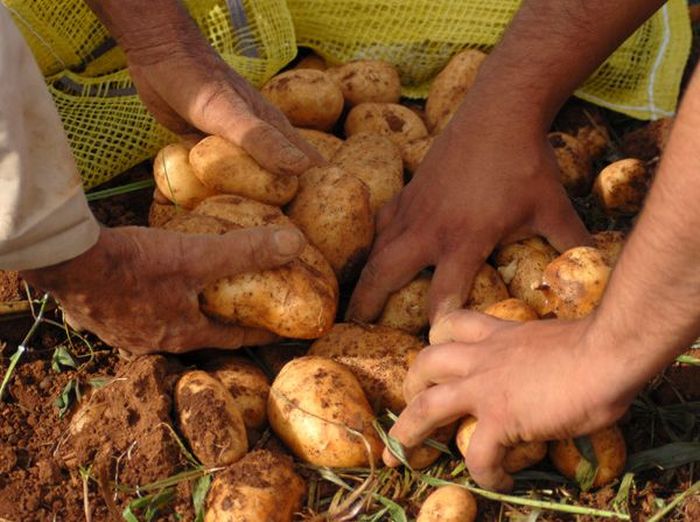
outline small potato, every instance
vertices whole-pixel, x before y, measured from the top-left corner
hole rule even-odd
[[[539,315],[528,305],[524,301],[514,298],[510,298],[494,303],[486,308],[482,313],[504,320],[523,322],[537,320]]]
[[[298,188],[298,178],[293,175],[280,175],[274,174],[264,169],[242,148],[218,136],[209,136],[193,147],[189,154],[190,163],[195,174],[202,184],[216,193],[223,194],[234,194],[267,204],[279,206],[286,204],[294,197]]]
[[[467,49],[453,56],[442,71],[438,74],[431,84],[426,103],[426,117],[429,130],[433,134],[439,134],[447,125],[475,81],[478,72],[487,55],[477,50]]]
[[[581,196],[587,194],[590,188],[592,177],[590,157],[588,157],[582,144],[573,136],[560,132],[555,132],[548,135],[549,144],[553,147],[560,173],[560,180],[569,194],[575,196]]]
[[[579,128],[576,132],[575,136],[583,148],[584,154],[593,159],[601,159],[605,154],[611,141],[610,135],[606,127],[602,125],[595,126],[591,124]]]
[[[311,145],[318,151],[325,160],[330,161],[335,154],[342,145],[344,141],[332,134],[312,129],[297,128],[296,131]]]
[[[180,143],[175,143],[166,146],[160,150],[154,160],[153,171],[155,182],[158,189],[167,199],[176,205],[186,209],[191,209],[204,199],[218,193],[213,189],[205,186],[195,174],[189,160],[190,148]]]
[[[387,138],[376,134],[366,133],[359,133],[347,139],[332,159],[332,163],[342,168],[345,172],[358,178],[366,184],[370,192],[370,205],[374,213],[399,193],[404,186],[403,175],[403,166],[399,148]],[[304,183],[305,173],[302,177],[302,184]]]
[[[347,106],[355,106],[365,102],[398,103],[401,93],[401,86],[399,74],[396,68],[388,62],[377,60],[358,60],[336,67],[330,68],[326,72],[341,88]]]
[[[611,267],[614,267],[622,252],[625,242],[625,238],[624,233],[617,231],[603,231],[592,235],[594,245],[603,255],[607,264]]]
[[[422,162],[433,143],[435,138],[432,136],[418,139],[405,144],[401,148],[401,153],[404,164],[404,167],[409,173],[414,174]]]
[[[292,522],[294,515],[301,509],[306,490],[305,482],[294,470],[292,460],[286,456],[264,450],[259,450],[250,453],[215,476],[208,494],[204,522],[236,522],[241,521]]]
[[[472,522],[476,520],[477,512],[477,502],[473,495],[467,490],[456,485],[449,485],[440,487],[431,493],[424,502],[419,512],[416,522]]]
[[[358,381],[348,367],[327,358],[315,356],[305,356],[292,361],[285,366],[273,382],[268,402],[268,416],[272,429],[300,460],[319,466],[340,467],[359,467],[369,465],[370,461],[379,462],[383,446],[373,426],[374,415]]]
[[[370,192],[364,182],[353,176],[347,174],[339,167],[330,165],[318,168],[324,172],[312,183],[303,183],[297,196],[288,208],[287,214],[302,231],[313,245],[317,247],[331,265],[341,284],[351,281],[358,275],[365,262],[374,238],[374,215],[370,206]]]
[[[488,264],[484,264],[474,278],[469,296],[465,305],[466,308],[477,311],[483,311],[492,304],[507,299],[509,296],[506,286],[498,272]]]
[[[645,161],[649,161],[658,156],[663,152],[670,136],[674,121],[674,118],[664,118],[653,121],[642,127],[624,135],[622,141],[622,149],[626,155]]]
[[[591,445],[597,461],[597,467],[593,468],[592,463],[588,462],[579,451],[573,439],[569,439],[550,443],[549,450],[550,459],[559,472],[567,477],[594,488],[604,486],[620,476],[624,470],[627,457],[626,445],[622,433],[616,424],[612,426],[596,431],[588,436]],[[592,479],[591,483],[585,484],[586,480]],[[589,474],[594,474],[593,479]]]
[[[544,459],[547,454],[547,444],[544,442],[521,442],[508,449],[503,460],[503,465],[506,472],[512,474],[532,466]],[[466,458],[472,436],[477,426],[477,419],[472,416],[467,416],[461,422],[457,430],[456,443],[462,456]]]
[[[611,215],[620,214],[635,214],[640,211],[648,190],[650,180],[648,170],[643,162],[636,159],[629,158],[614,162],[603,169],[596,178],[593,188],[593,193],[600,205],[606,213]]]
[[[325,72],[312,69],[297,69],[284,72],[274,77],[264,85],[261,91],[262,95],[275,106],[279,108],[294,126],[327,131],[332,128],[340,116],[344,105],[343,93],[338,85]]]
[[[424,469],[434,464],[443,453],[439,450],[426,444],[424,444],[419,447],[412,450],[407,457],[408,462],[413,470],[419,470]],[[451,423],[438,429],[429,436],[430,439],[448,446],[454,437],[457,426],[457,423]]]
[[[576,247],[565,252],[549,264],[543,272],[542,283],[539,288],[543,293],[547,301],[548,309],[560,319],[575,319],[584,317],[591,313],[598,305],[602,299],[611,270],[602,253],[593,247]]]
[[[205,372],[196,370],[185,373],[179,380],[175,389],[175,403],[180,429],[187,440],[194,454],[205,466],[212,467],[229,465],[239,460],[248,452],[248,442],[244,422],[242,416],[229,392],[220,382]]]
[[[416,335],[429,326],[428,295],[431,279],[430,275],[420,275],[407,285],[390,295],[377,322],[380,325],[395,328]]]
[[[345,124],[345,133],[349,137],[362,132],[368,132],[382,135],[387,137],[399,147],[412,141],[429,136],[428,132],[421,118],[409,108],[393,103],[373,103],[367,102],[355,106],[348,115]]]
[[[311,69],[315,70],[324,71],[328,68],[327,64],[324,58],[315,53],[312,52],[300,60],[294,67],[294,69]]]

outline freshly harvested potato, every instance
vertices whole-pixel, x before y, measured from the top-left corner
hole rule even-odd
[[[327,358],[315,356],[305,356],[291,361],[282,370],[273,383],[268,401],[268,417],[272,429],[300,460],[319,466],[340,467],[357,467],[369,465],[370,461],[379,462],[383,446],[372,424],[375,417],[358,381],[348,367]]]
[[[509,298],[495,303],[487,307],[482,313],[504,320],[523,322],[537,320],[539,315],[528,305],[524,301],[514,298]]]
[[[186,214],[181,214],[177,215],[165,223],[161,228],[171,231],[187,234],[214,234],[219,235],[241,228],[231,223],[214,217],[195,214],[189,212]]]
[[[422,162],[433,143],[435,138],[432,136],[421,138],[402,145],[401,149],[401,153],[405,168],[409,173],[414,174]]]
[[[387,326],[416,335],[429,326],[428,305],[428,295],[431,279],[430,275],[419,275],[416,279],[397,291],[390,295],[377,322],[380,325]]]
[[[312,129],[297,128],[296,131],[311,145],[318,151],[325,160],[330,161],[343,143],[344,141],[332,134]]]
[[[593,192],[600,205],[607,214],[634,214],[640,211],[647,192],[650,180],[648,171],[644,163],[637,159],[629,158],[614,162],[603,169],[596,178],[593,187]]]
[[[284,72],[274,77],[262,87],[261,93],[267,100],[280,109],[294,126],[326,131],[332,128],[340,116],[344,105],[343,93],[337,83],[323,71],[311,69],[296,69]]]
[[[415,140],[429,136],[428,132],[421,118],[409,108],[393,103],[384,103],[366,102],[355,106],[348,115],[345,124],[345,133],[349,137],[362,132],[368,132],[386,136],[398,146],[401,146]]]
[[[509,296],[505,283],[497,271],[488,264],[484,264],[474,278],[469,296],[465,305],[466,308],[477,311],[483,311],[492,304],[507,299]]]
[[[215,476],[208,494],[204,522],[249,521],[282,522],[292,522],[294,516],[301,508],[306,491],[305,481],[294,471],[292,460],[287,456],[264,450],[259,450],[250,453],[237,462]]]
[[[153,171],[155,182],[158,189],[167,199],[176,205],[186,209],[191,209],[204,199],[217,194],[215,190],[204,185],[195,174],[189,160],[190,148],[181,143],[174,143],[166,146],[159,151],[154,160]]]
[[[179,380],[175,389],[175,403],[180,429],[187,440],[195,456],[206,466],[211,467],[229,465],[239,460],[248,452],[248,442],[243,418],[228,390],[217,380],[205,372],[196,370],[185,373]]]
[[[403,166],[399,148],[387,138],[376,134],[366,133],[359,133],[346,140],[332,159],[332,163],[342,168],[345,172],[358,178],[366,184],[370,192],[370,205],[374,213],[400,192],[404,185],[403,178]],[[309,171],[302,178],[302,184],[305,183],[304,179]]]
[[[439,134],[449,122],[474,82],[480,67],[488,55],[476,50],[467,49],[453,56],[442,71],[438,74],[431,84],[426,103],[426,116],[428,127],[432,134]]]
[[[628,133],[623,136],[622,143],[622,149],[626,155],[646,161],[651,160],[661,154],[664,150],[668,141],[674,122],[674,118],[664,118],[651,122],[644,126]]]
[[[576,101],[566,104],[557,115],[554,126],[558,130],[576,137],[588,157],[592,159],[598,159],[604,156],[610,142],[610,134],[604,116],[598,107]]]
[[[315,53],[310,53],[299,61],[294,67],[294,69],[311,69],[315,70],[324,71],[328,68],[327,64],[324,58]]]
[[[340,167],[330,165],[317,168],[323,171],[312,183],[303,183],[297,196],[289,207],[287,213],[290,218],[302,231],[313,245],[321,252],[331,265],[341,284],[352,280],[356,277],[363,266],[371,247],[375,232],[374,215],[370,206],[370,193],[366,183],[344,172]]]
[[[443,454],[440,450],[423,443],[420,447],[413,449],[407,457],[408,462],[413,470],[419,470],[424,469],[432,465]],[[448,446],[454,437],[457,426],[457,423],[451,423],[438,429],[429,436],[430,439]]]
[[[560,180],[569,194],[576,196],[581,196],[588,193],[592,179],[592,174],[590,157],[588,157],[582,144],[574,137],[568,134],[560,132],[553,132],[548,135],[549,144],[553,147],[560,173]]]
[[[549,450],[550,459],[559,472],[571,479],[575,479],[580,482],[590,481],[593,476],[589,486],[595,488],[604,486],[620,476],[624,470],[627,456],[626,445],[622,433],[617,425],[596,431],[588,436],[591,445],[597,462],[596,468],[580,453],[573,439],[569,439],[550,443]]]
[[[576,247],[565,252],[549,264],[543,272],[542,283],[539,287],[546,299],[549,311],[553,312],[559,319],[575,319],[584,317],[592,312],[598,305],[602,299],[611,270],[602,253],[593,247]]]
[[[508,449],[504,458],[503,465],[506,472],[512,474],[532,466],[544,459],[547,454],[547,444],[544,442],[521,442]],[[477,426],[477,419],[472,416],[467,416],[461,422],[457,430],[456,443],[462,456],[466,458],[472,436]]]
[[[477,502],[473,495],[467,490],[456,485],[449,485],[440,487],[431,493],[424,502],[420,509],[416,522],[472,522],[476,520],[477,512]]]
[[[0,270],[0,302],[6,302],[22,300],[26,297],[21,278],[18,271],[12,271]]]
[[[606,262],[611,268],[614,267],[622,252],[625,242],[625,238],[624,233],[617,231],[603,231],[592,235],[594,245],[604,256]]]
[[[398,103],[401,93],[401,86],[399,74],[396,68],[388,62],[379,60],[358,60],[335,67],[329,68],[326,72],[340,87],[347,105],[355,106],[365,102],[375,102]]]
[[[161,204],[155,201],[153,201],[150,207],[148,217],[148,226],[154,228],[162,228],[169,221],[176,216],[188,212],[183,208],[177,207],[172,204]]]
[[[219,194],[234,194],[267,204],[279,206],[288,203],[296,194],[298,187],[298,178],[293,175],[278,175],[270,172],[261,167],[244,149],[218,136],[209,136],[201,141],[191,149],[189,155],[190,163],[195,174],[204,186]]]
[[[610,135],[608,129],[603,125],[586,125],[577,129],[575,136],[581,145],[585,155],[592,159],[599,159],[604,156],[611,141]]]

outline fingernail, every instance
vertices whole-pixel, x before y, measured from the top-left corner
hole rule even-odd
[[[290,145],[285,147],[284,148],[281,155],[284,163],[291,166],[295,166],[302,162],[307,161],[307,156],[301,150],[296,147]]]
[[[299,254],[305,245],[306,241],[302,233],[295,229],[287,228],[279,230],[274,233],[274,240],[277,251],[280,255],[289,256]]]

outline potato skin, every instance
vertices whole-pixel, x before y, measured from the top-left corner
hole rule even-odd
[[[207,498],[205,522],[248,521],[283,522],[292,522],[294,514],[300,510],[306,491],[305,482],[294,470],[290,457],[264,450],[250,452],[242,459],[215,476]]]
[[[601,207],[608,215],[625,214],[637,214],[641,209],[648,190],[649,181],[649,174],[645,165],[640,159],[627,158],[610,164],[601,171],[594,182],[593,193]]]
[[[263,168],[242,148],[218,136],[209,136],[201,141],[191,149],[189,155],[190,163],[195,174],[203,185],[215,193],[224,194],[233,194],[252,199],[263,203],[280,206],[289,202],[294,196],[298,188],[298,178],[293,175],[279,175],[271,173]]]
[[[399,74],[396,68],[388,62],[379,60],[357,60],[335,67],[329,68],[326,72],[340,87],[347,105],[354,106],[366,102],[398,103],[401,93],[401,86]]]
[[[430,275],[419,275],[416,279],[390,295],[378,320],[377,324],[401,330],[411,334],[416,335],[429,326],[428,295],[431,279]]]
[[[315,465],[334,467],[346,467],[367,466],[371,460],[379,462],[383,446],[372,424],[375,417],[358,381],[347,367],[324,357],[306,356],[290,361],[281,371],[272,385],[268,403],[268,417],[273,430],[299,459]],[[369,452],[362,438],[350,432],[347,427],[362,434],[369,447]]]
[[[261,93],[267,100],[280,109],[294,126],[309,128],[325,131],[331,129],[340,116],[344,105],[344,99],[340,87],[323,71],[311,69],[294,69],[280,74],[274,77],[262,87]]]
[[[328,67],[325,59],[321,56],[315,53],[311,53],[300,60],[294,67],[294,69],[312,69],[321,71],[325,71]]]
[[[153,201],[149,209],[148,220],[148,226],[152,228],[163,228],[164,225],[174,217],[180,214],[188,212],[184,209],[171,204],[163,204]]]
[[[311,145],[317,150],[326,161],[330,161],[335,154],[342,145],[344,141],[332,134],[313,129],[296,128],[296,131]]]
[[[591,185],[592,175],[590,158],[586,153],[585,149],[581,143],[575,137],[565,133],[559,132],[548,133],[549,144],[553,147],[560,173],[560,180],[569,194],[575,196],[582,196],[588,193]]]
[[[248,442],[243,418],[230,394],[220,382],[203,371],[196,370],[185,373],[179,380],[175,389],[175,403],[180,429],[188,441],[193,452],[202,463],[209,467],[229,465],[239,460],[248,452]]]
[[[476,275],[473,281],[471,290],[468,298],[465,307],[471,310],[482,311],[492,304],[505,299],[509,297],[508,291],[503,280],[497,271],[491,266],[485,263]]]
[[[472,522],[476,520],[477,512],[477,502],[473,495],[467,490],[461,487],[454,485],[443,486],[433,491],[426,499],[420,509],[416,522]]]
[[[435,138],[432,135],[427,137],[418,139],[407,143],[401,146],[401,154],[405,170],[412,174],[416,172],[423,161]]]
[[[525,322],[535,320],[539,318],[536,312],[528,305],[524,301],[514,298],[509,298],[504,300],[494,303],[486,308],[482,313],[504,320],[520,322]]]
[[[369,132],[387,137],[398,146],[401,146],[415,140],[429,136],[428,132],[421,118],[409,108],[393,103],[380,103],[366,102],[355,106],[348,115],[345,124],[345,134],[350,137],[361,132]]]
[[[153,164],[153,174],[157,188],[169,201],[185,209],[191,209],[204,199],[217,194],[215,190],[205,186],[197,177],[189,161],[190,148],[181,143],[173,143],[162,148],[155,157]]]
[[[606,262],[611,268],[615,266],[622,252],[626,240],[623,232],[617,231],[603,231],[592,235],[594,245],[603,255]]]
[[[407,457],[408,462],[413,470],[419,470],[424,469],[432,465],[443,453],[439,450],[424,444],[414,449],[413,449]],[[457,426],[457,423],[451,423],[436,430],[430,434],[429,438],[448,446],[454,437]]]

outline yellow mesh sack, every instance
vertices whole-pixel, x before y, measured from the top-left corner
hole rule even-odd
[[[287,0],[293,18],[298,44],[312,48],[331,62],[342,62],[363,58],[384,59],[396,64],[400,69],[405,96],[420,98],[426,95],[430,79],[442,68],[453,54],[467,46],[487,51],[497,43],[520,4],[518,0],[340,0]],[[620,48],[576,93],[581,98],[637,118],[654,119],[672,114],[675,110],[681,77],[690,49],[691,33],[686,0],[670,0],[659,12],[624,43]]]

